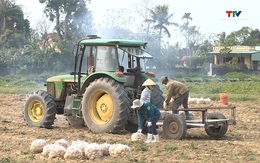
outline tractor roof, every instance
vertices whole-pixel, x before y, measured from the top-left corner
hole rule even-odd
[[[143,46],[147,44],[148,43],[144,41],[134,40],[117,39],[87,39],[80,41],[80,44],[89,45],[100,45],[100,46],[104,45],[106,46],[119,44],[117,45],[121,46],[127,46],[132,47],[139,46]]]

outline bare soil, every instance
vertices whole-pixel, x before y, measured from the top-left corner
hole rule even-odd
[[[30,162],[34,163],[49,162],[67,162],[71,163],[82,162],[100,162],[104,163],[139,162],[151,163],[152,162],[189,162],[204,163],[249,162],[260,163],[260,126],[259,119],[260,117],[259,102],[241,102],[231,103],[237,108],[237,124],[229,126],[228,130],[225,136],[220,139],[214,139],[209,137],[203,128],[196,128],[188,129],[186,137],[182,140],[174,140],[166,139],[162,133],[162,128],[158,129],[160,136],[160,142],[147,144],[139,142],[130,142],[131,133],[125,132],[121,134],[94,134],[86,128],[77,128],[70,126],[62,115],[58,115],[54,125],[54,129],[49,129],[27,126],[23,118],[23,108],[25,101],[19,99],[19,95],[5,94],[0,94],[0,159],[1,163],[14,162],[21,163]],[[112,144],[119,143],[128,145],[131,149],[131,155],[118,158],[114,158],[110,156],[106,156],[93,160],[82,159],[74,160],[67,160],[59,158],[53,158],[49,159],[41,155],[30,152],[29,148],[32,141],[40,138],[52,142],[57,140],[63,138],[70,142],[78,139],[93,143],[102,143],[107,142]],[[218,102],[213,102],[213,105],[218,104]],[[227,111],[224,115],[229,114]]]

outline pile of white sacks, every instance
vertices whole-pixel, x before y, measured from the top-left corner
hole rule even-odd
[[[56,141],[53,143],[48,143],[46,140],[42,139],[38,139],[31,142],[30,151],[34,153],[40,153],[44,156],[48,157],[49,158],[55,158],[76,159],[86,159],[93,160],[100,157],[109,155],[113,157],[118,157],[125,156],[131,154],[131,150],[129,146],[122,144],[113,144],[105,143],[101,144],[93,143],[89,143],[85,141],[80,140],[74,141],[71,143],[64,139],[60,139]]]
[[[211,99],[209,98],[201,98],[203,97],[199,98],[193,98],[189,97],[188,100],[188,104],[211,104]],[[172,97],[168,105],[167,106],[165,100],[163,104],[163,109],[166,110],[172,110],[173,106],[174,99],[173,101]]]
[[[203,97],[199,98],[193,98],[189,97],[188,102],[190,104],[210,104],[211,103],[211,99],[209,98],[201,98]]]

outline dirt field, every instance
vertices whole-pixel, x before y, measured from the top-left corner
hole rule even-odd
[[[19,101],[19,95],[14,95],[0,94],[0,159],[1,163],[15,162],[20,163],[26,163],[31,162],[35,163],[48,162],[67,162],[71,163],[82,162],[116,163],[127,162],[142,162],[146,163],[155,162],[179,162],[214,163],[221,163],[232,162],[236,163],[251,162],[255,163],[260,162],[260,127],[259,118],[260,116],[259,103],[246,102],[232,103],[237,109],[237,125],[233,126],[229,126],[226,136],[218,140],[211,139],[206,133],[203,128],[195,128],[187,130],[187,134],[184,140],[171,140],[164,138],[160,127],[159,129],[160,139],[160,143],[153,143],[149,144],[134,142],[130,141],[131,134],[126,132],[121,134],[93,134],[86,128],[77,129],[68,125],[64,117],[59,115],[55,122],[54,129],[47,129],[28,126],[24,122],[22,113],[23,107],[25,101]],[[49,159],[39,154],[32,154],[29,149],[31,142],[40,138],[44,139],[49,142],[53,142],[59,139],[63,138],[70,142],[78,139],[93,143],[102,143],[107,142],[111,144],[119,143],[128,145],[131,149],[131,155],[118,158],[114,158],[110,156],[105,156],[94,160],[76,160],[55,158]]]

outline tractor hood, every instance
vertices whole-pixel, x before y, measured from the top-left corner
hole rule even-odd
[[[74,82],[74,75],[66,74],[68,75],[60,75],[51,77],[47,79],[47,82]],[[76,78],[76,83],[77,81],[77,76]],[[84,79],[83,80],[86,78],[84,77],[83,76]]]

